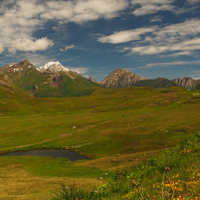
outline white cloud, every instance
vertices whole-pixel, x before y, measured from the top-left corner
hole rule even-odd
[[[3,45],[4,44],[0,43],[0,55],[3,51]]]
[[[41,15],[42,19],[49,19],[60,20],[63,22],[70,21],[78,23],[82,23],[88,21],[94,20],[100,18],[106,18],[106,19],[115,17],[119,15],[119,12],[124,10],[130,4],[125,0],[114,0],[116,1],[110,0],[77,0],[75,1],[51,1],[46,3],[48,9],[43,13]]]
[[[45,50],[50,47],[53,46],[53,42],[47,38],[42,38],[34,41],[27,39],[17,39],[11,42],[11,43],[10,47],[9,52],[14,53],[16,53],[17,50],[22,51],[30,51],[34,52],[40,50]]]
[[[161,67],[171,66],[178,65],[198,65],[200,64],[200,60],[196,60],[198,61],[177,61],[173,62],[159,63],[152,63],[145,65],[147,66],[139,67],[140,69],[143,68],[145,68],[158,67],[156,66]]]
[[[69,45],[71,46],[66,46],[65,49],[65,51],[70,50],[68,49],[74,48],[74,45]]]
[[[173,2],[175,0],[161,0],[163,1],[159,0],[132,0],[132,4],[135,5],[139,4],[143,5],[148,4],[161,4],[159,5],[165,4],[169,4]]]
[[[78,67],[64,66],[67,68],[73,71],[77,71],[84,75],[86,75],[87,71],[88,73],[89,68],[85,67]]]
[[[183,23],[175,24],[168,25],[164,27],[154,26],[149,27],[130,30],[127,30],[116,32],[108,36],[103,36],[98,39],[99,42],[106,43],[116,44],[130,42],[128,41],[133,41],[133,43],[126,46],[122,48],[119,52],[124,52],[129,51],[128,55],[135,54],[146,55],[166,53],[171,53],[170,56],[177,57],[183,55],[189,55],[198,50],[200,50],[200,19],[190,19],[192,20],[187,20]]]
[[[169,11],[174,13],[177,15],[184,13],[189,12],[196,10],[200,9],[199,8],[196,4],[199,3],[199,0],[186,0],[187,2],[187,4],[183,5],[179,4],[177,0],[177,3],[176,0],[132,0],[132,3],[135,8],[135,9],[132,13],[136,16],[140,16],[145,15],[154,14],[160,11]],[[138,7],[139,6],[141,7]]]
[[[137,16],[156,13],[159,11],[164,11],[171,10],[169,11],[173,10],[174,6],[170,5],[160,5],[152,4],[149,4],[145,5],[140,8],[139,8],[132,12],[135,16]]]
[[[122,11],[129,6],[128,0],[87,0],[79,0],[71,1],[59,0],[61,1],[51,0],[44,1],[36,0],[5,0],[0,2],[0,42],[4,44],[4,48],[10,49],[10,52],[15,52],[17,49],[23,51],[29,49],[32,51],[35,51],[35,49],[42,49],[35,42],[30,45],[35,47],[28,48],[26,45],[28,42],[35,40],[36,42],[38,38],[34,38],[33,35],[34,32],[44,28],[45,23],[49,20],[53,20],[59,24],[66,23],[70,22],[81,23],[102,18],[108,19],[113,18],[119,15],[121,11]],[[22,42],[21,38],[26,38],[27,42]],[[18,44],[24,44],[21,48]],[[48,48],[52,45],[47,45]],[[46,46],[43,48],[46,49]]]
[[[187,55],[191,55],[193,53],[190,51],[181,51],[177,53],[167,54],[169,55],[164,55],[164,57],[174,57],[175,58],[179,56]]]
[[[163,46],[141,46],[141,47],[125,48],[124,47],[125,52],[126,50],[130,50],[130,53],[128,54],[140,53],[138,54],[143,55],[158,54],[166,51],[170,48],[169,47]]]
[[[153,32],[155,28],[151,27],[149,28],[140,28],[132,30],[127,30],[123,31],[115,32],[111,35],[107,36],[103,36],[99,38],[98,39],[99,42],[104,43],[110,43],[115,44],[128,42],[134,40],[140,40],[141,38],[140,36],[144,34],[149,32]]]
[[[200,38],[196,38],[192,39],[174,44],[170,44],[163,46],[158,44],[153,46],[153,45],[144,46],[136,47],[126,47],[120,52],[130,51],[129,55],[133,54],[138,53],[141,55],[148,55],[159,54],[163,52],[168,52],[177,51],[181,51],[179,52],[174,54],[174,58],[175,57],[182,55],[190,55],[192,50],[193,51],[196,50],[200,50]]]
[[[179,38],[187,36],[194,36],[200,33],[200,20],[198,19],[192,19],[190,20],[186,20],[185,22],[177,24],[173,24],[166,26],[158,31],[156,34],[163,39],[165,38],[174,37]]]
[[[187,0],[188,3],[192,4],[192,5],[200,2],[199,0]]]
[[[139,16],[143,15],[152,14],[156,13],[160,11],[173,11],[174,9],[174,5],[173,7],[172,2],[175,0],[150,0],[132,0],[132,3],[134,6],[139,5],[142,7],[137,8],[132,12],[135,16]]]
[[[150,22],[155,22],[162,21],[162,18],[159,16],[157,16],[155,17],[151,19],[150,18]]]

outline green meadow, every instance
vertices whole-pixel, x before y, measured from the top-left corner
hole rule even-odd
[[[51,199],[55,192],[59,190],[62,184],[73,189],[73,187],[85,189],[83,191],[91,191],[98,187],[102,191],[111,186],[107,186],[119,172],[124,174],[126,170],[138,166],[145,161],[155,156],[161,155],[160,150],[168,150],[181,144],[182,141],[188,140],[200,132],[200,93],[196,91],[191,91],[178,87],[167,88],[158,90],[146,87],[130,87],[132,88],[114,89],[101,89],[94,91],[91,95],[83,97],[48,98],[34,98],[24,93],[20,95],[20,91],[12,93],[8,90],[4,90],[0,88],[1,95],[0,104],[0,154],[15,151],[26,151],[34,149],[69,149],[78,152],[79,154],[88,156],[92,160],[87,160],[72,162],[65,158],[33,157],[27,156],[13,157],[5,156],[0,158],[0,199]],[[138,192],[140,196],[133,196],[134,189],[139,190],[139,183],[136,182],[133,192],[131,188],[121,191],[117,185],[118,194],[113,192],[110,196],[103,193],[97,198],[114,199],[123,199],[127,193],[126,199],[135,199],[149,199],[169,199],[169,196],[165,195],[161,192],[159,198],[151,198],[145,193]],[[79,197],[75,195],[66,199],[89,199],[89,197]],[[133,179],[132,173],[126,171],[126,178],[130,179],[128,182]],[[161,181],[161,186],[163,174],[160,171]],[[149,174],[145,172],[148,180]]]

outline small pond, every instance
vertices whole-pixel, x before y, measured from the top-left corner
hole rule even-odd
[[[58,157],[67,158],[72,161],[85,160],[89,159],[89,158],[85,156],[81,156],[76,153],[76,152],[65,150],[31,150],[33,151],[21,152],[14,152],[0,155],[1,156],[43,156],[56,158]]]

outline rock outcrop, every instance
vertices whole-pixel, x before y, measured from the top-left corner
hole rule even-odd
[[[193,89],[193,90],[195,89],[196,91],[197,87],[197,84],[200,84],[200,79],[196,80],[195,80],[190,77],[185,77],[181,78],[176,78],[172,80],[173,82],[181,86],[182,87],[189,89]]]
[[[89,80],[93,82],[98,83],[94,78],[92,75],[90,75]]]
[[[132,72],[130,72],[126,69],[116,69],[108,75],[105,79],[100,82],[100,83],[103,87],[110,88],[114,88],[129,87],[134,85],[138,82],[142,80],[147,80],[147,79]]]
[[[55,74],[54,78],[53,79],[53,80],[50,85],[53,87],[61,87],[63,84],[64,79],[62,75],[58,74]]]
[[[34,65],[27,60],[23,60],[25,61],[21,61],[21,62],[8,65],[4,66],[5,67],[0,68],[0,74],[9,73],[7,72],[12,72],[17,73],[17,71],[20,75],[23,72],[28,70],[32,68],[37,69],[33,66]]]

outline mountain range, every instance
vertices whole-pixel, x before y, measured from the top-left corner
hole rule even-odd
[[[146,86],[156,88],[164,88],[176,86],[180,86],[185,88],[195,90],[197,89],[197,85],[200,84],[200,78],[199,80],[195,80],[189,77],[178,78],[170,80],[165,78],[149,79],[143,77],[136,74],[132,72],[130,72],[126,69],[116,69],[108,75],[105,79],[100,82],[100,83],[103,87],[110,88],[130,87],[133,86],[143,87]]]
[[[3,66],[5,67],[0,68],[0,77],[5,77],[11,82],[24,91],[37,97],[56,97],[79,96],[85,96],[90,94],[97,89],[102,88],[99,84],[85,78],[84,78],[82,74],[76,71],[72,71],[64,67],[58,62],[50,62],[43,66],[39,68],[35,68],[33,64],[32,64],[27,60],[14,64],[10,65]]]
[[[200,85],[200,80],[195,80],[189,77],[178,78],[171,80],[164,78],[151,79],[147,79],[132,72],[130,72],[126,69],[116,69],[112,72],[103,80],[99,83],[95,80],[93,76],[88,79],[81,74],[81,73],[77,71],[73,71],[69,69],[64,67],[59,61],[55,62],[49,62],[39,68],[35,68],[34,65],[27,60],[25,60],[20,62],[5,66],[0,69],[0,83],[4,84],[15,85],[15,91],[17,87],[22,90],[21,94],[25,92],[30,95],[37,97],[54,97],[85,96],[89,95],[94,91],[103,87],[108,88],[118,88],[135,86],[142,87],[146,86],[156,88],[163,88],[175,86],[179,86],[184,87],[188,89],[196,90],[199,83]]]
[[[200,79],[195,80],[190,77],[185,77],[181,78],[176,78],[172,80],[173,82],[181,86],[182,87],[189,89],[195,90],[197,89],[197,85],[200,84]]]

